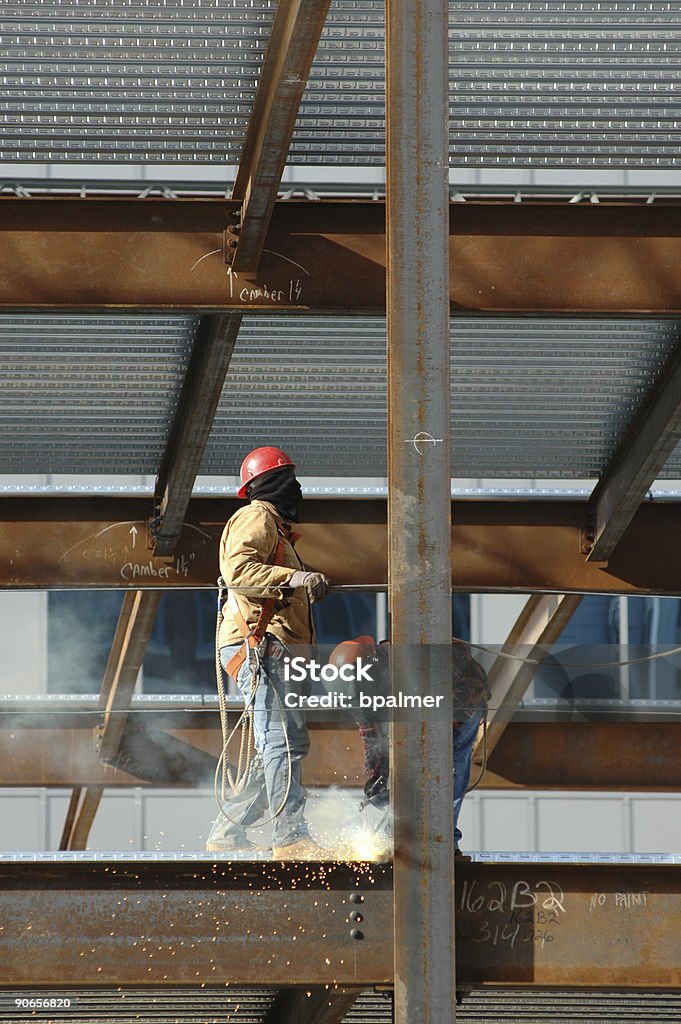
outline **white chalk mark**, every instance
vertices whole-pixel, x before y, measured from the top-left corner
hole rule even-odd
[[[420,432],[412,438],[405,441],[405,443],[412,443],[418,455],[423,455],[424,453],[423,449],[418,446],[420,445],[435,445],[438,443],[442,443],[443,439],[437,439],[428,433],[424,432]]]
[[[132,540],[132,548],[134,549],[136,545],[136,539],[138,531],[136,526],[133,525],[129,532],[131,536]]]
[[[138,524],[144,528],[147,524],[143,521],[124,521],[110,524],[93,534],[87,536],[79,541],[64,552],[57,561],[62,562],[70,553],[77,548],[82,546],[88,541],[98,538],[109,531],[120,527],[131,526],[129,533],[133,538],[133,548]],[[197,532],[202,536],[210,540],[214,540],[211,534],[193,524],[184,522],[184,526]]]
[[[196,267],[204,260],[210,256],[215,254],[222,253],[223,250],[220,248],[207,253],[203,256],[199,258],[191,268],[190,272],[193,272]]]
[[[227,272],[229,283],[230,295],[230,299],[234,298],[233,297],[233,282],[234,278],[238,278],[238,274],[237,274],[232,270],[231,266],[227,266]]]
[[[189,529],[195,530],[197,532],[207,539],[212,540],[213,538],[211,534],[190,523],[184,522],[183,526]]]
[[[280,253],[271,250],[263,249],[262,252],[264,253],[266,252],[279,257],[279,258],[283,259],[302,270],[307,276],[311,276],[309,272],[306,268],[295,261],[284,255]]]
[[[143,521],[124,521],[110,524],[93,534],[89,535],[70,547],[67,551],[63,553],[57,561],[62,561],[68,556],[70,552],[81,546],[89,540],[96,539],[110,530],[123,526],[133,525],[139,522],[142,525],[144,525]]]

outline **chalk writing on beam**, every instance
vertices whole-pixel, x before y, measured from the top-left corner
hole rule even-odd
[[[472,913],[477,913],[483,910],[501,913],[530,908],[537,908],[556,913],[565,913],[564,895],[560,886],[555,881],[543,880],[536,883],[534,889],[525,880],[519,880],[510,888],[500,881],[491,881],[484,887],[479,887],[477,882],[465,880],[463,884],[460,900],[460,909]]]
[[[243,303],[256,302],[261,299],[265,299],[275,303],[292,303],[301,301],[303,292],[301,279],[290,279],[286,288],[270,288],[267,284],[243,287],[239,291],[239,301]],[[232,281],[230,277],[230,291],[232,287]]]
[[[546,928],[539,928],[518,922],[511,921],[500,924],[493,924],[485,919],[480,927],[478,934],[472,938],[472,942],[483,944],[488,943],[494,946],[506,944],[513,950],[517,944],[531,942],[540,944],[540,948],[544,948],[546,944],[554,941],[554,935]]]
[[[143,521],[125,521],[108,525],[84,538],[64,551],[58,561],[66,563],[75,559],[93,563],[105,563],[127,583],[145,578],[170,581],[174,579],[190,577],[192,563],[198,558],[195,550],[186,551],[187,541],[183,542],[185,550],[171,561],[154,557],[149,550],[149,543],[140,543],[140,533],[147,530],[147,523]],[[210,533],[194,524],[184,522],[184,527],[191,532],[193,543],[203,547],[207,542],[211,545],[216,541]]]
[[[481,886],[475,881],[464,881],[459,901],[461,912],[483,917],[470,941],[482,944],[502,945],[512,949],[524,943],[536,943],[541,948],[554,941],[557,936],[552,929],[562,925],[562,916],[566,914],[565,897],[561,887],[554,881],[546,879],[530,885],[526,880],[518,880],[512,886],[495,879]]]
[[[644,892],[616,892],[614,893],[595,893],[591,895],[589,907],[590,913],[601,907],[612,906],[628,910],[645,909],[648,905],[648,894]]]

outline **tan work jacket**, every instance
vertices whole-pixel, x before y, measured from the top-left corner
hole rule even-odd
[[[284,538],[283,558],[280,567],[273,564],[280,535],[278,530],[283,524],[273,505],[269,502],[254,500],[234,514],[225,526],[220,543],[220,572],[229,588],[268,588],[286,585],[295,570],[305,569],[292,544]],[[285,644],[314,644],[314,632],[309,600],[305,588],[297,587],[283,599],[284,608],[276,608],[266,630]],[[226,603],[224,607],[219,634],[219,647],[240,643],[243,637]],[[241,613],[250,628],[254,628],[260,614],[263,602],[256,597],[242,595],[233,589]],[[262,599],[269,597],[282,598],[280,590],[263,589]]]

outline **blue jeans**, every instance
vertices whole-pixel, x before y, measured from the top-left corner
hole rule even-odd
[[[258,758],[254,762],[244,791],[229,800],[225,809],[231,820],[219,833],[235,835],[265,815],[273,817],[272,846],[284,846],[310,835],[304,815],[305,792],[301,784],[301,762],[309,750],[309,737],[303,711],[285,708],[284,698],[287,691],[281,662],[267,656],[262,661],[255,692],[255,699],[251,701],[251,669],[248,659],[241,665],[236,682],[245,703],[253,708],[254,747],[262,759],[264,786]],[[231,645],[219,649],[223,669],[243,645]],[[286,742],[287,737],[290,750],[290,782],[289,777],[289,755]]]
[[[454,829],[455,849],[459,849],[459,844],[463,834],[458,827],[459,816],[470,778],[473,748],[484,711],[484,707],[474,710],[472,716],[457,724],[454,734]]]

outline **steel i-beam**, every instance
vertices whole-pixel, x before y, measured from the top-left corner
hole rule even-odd
[[[451,675],[450,363],[448,266],[447,51],[448,6],[446,0],[388,0],[386,7],[386,104],[388,412],[388,576],[393,654],[391,661],[392,690],[444,695],[439,715],[391,723],[391,793],[394,817],[394,924],[395,1024],[440,1024],[454,1016],[454,918],[452,905],[453,851],[452,717]],[[409,442],[422,437],[435,441],[422,450]]]

